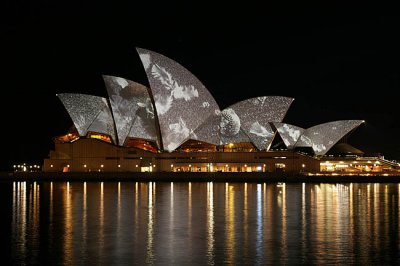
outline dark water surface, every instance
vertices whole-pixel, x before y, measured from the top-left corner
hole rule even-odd
[[[74,182],[19,182],[9,183],[0,183],[1,223],[2,263],[19,265],[142,265],[146,264],[163,265],[222,265],[309,264],[313,265],[332,264],[393,265],[400,264],[400,232],[399,228],[400,210],[400,184],[316,184],[196,183]]]

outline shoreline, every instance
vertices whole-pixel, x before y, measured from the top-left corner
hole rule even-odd
[[[339,175],[331,176],[315,175],[311,176],[296,174],[283,174],[260,172],[231,172],[227,173],[223,172],[135,172],[71,172],[67,173],[55,172],[0,172],[0,181],[79,181],[105,181],[162,182],[223,182],[274,183],[278,182],[297,183],[347,183],[351,182],[358,183],[400,183],[400,174],[395,176],[367,176],[355,175],[351,176]]]

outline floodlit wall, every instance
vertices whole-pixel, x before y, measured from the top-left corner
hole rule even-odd
[[[268,172],[319,171],[319,160],[290,151],[268,152],[263,151],[249,152],[188,152],[154,153],[148,152],[138,149],[118,146],[95,139],[86,139],[82,138],[72,143],[60,143],[55,146],[55,150],[50,153],[50,158],[44,160],[44,165],[43,170],[46,172],[60,172],[64,171],[75,172],[132,172],[151,171],[155,172],[188,171],[195,172],[199,171],[208,172]]]
[[[62,143],[56,144],[54,151],[50,152],[50,158],[44,160],[44,172],[61,172],[65,170],[72,172],[122,172],[126,171],[135,172],[140,172],[142,166],[148,166],[153,163],[155,155],[149,152],[135,148],[121,147],[95,139],[87,139],[83,138],[71,143]]]

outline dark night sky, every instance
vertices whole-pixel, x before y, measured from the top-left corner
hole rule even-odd
[[[249,97],[275,95],[290,96],[296,98],[283,121],[304,127],[341,119],[364,119],[367,123],[356,130],[349,139],[350,144],[367,152],[382,152],[387,159],[400,159],[400,125],[399,98],[395,95],[400,85],[400,41],[399,34],[400,18],[395,16],[397,9],[381,4],[351,3],[318,5],[280,1],[280,5],[272,5],[261,1],[257,5],[247,1],[238,5],[230,4],[223,7],[202,4],[161,2],[158,6],[153,2],[120,6],[112,1],[108,4],[98,2],[83,4],[72,1],[25,2],[9,0],[0,11],[1,52],[2,78],[1,89],[3,102],[1,106],[2,129],[1,133],[2,145],[0,168],[7,169],[11,164],[26,161],[41,163],[53,146],[52,137],[65,133],[73,123],[55,94],[65,92],[85,93],[107,97],[102,78],[103,74],[119,76],[148,85],[146,77],[134,47],[140,47],[158,52],[180,63],[198,77],[209,90],[222,108]]]

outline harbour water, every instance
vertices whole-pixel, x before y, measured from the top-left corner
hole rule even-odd
[[[301,264],[314,265],[329,264],[400,265],[400,232],[399,228],[400,212],[400,183],[236,183],[214,182],[0,182],[1,209],[1,229],[2,261],[12,265],[237,265]]]

